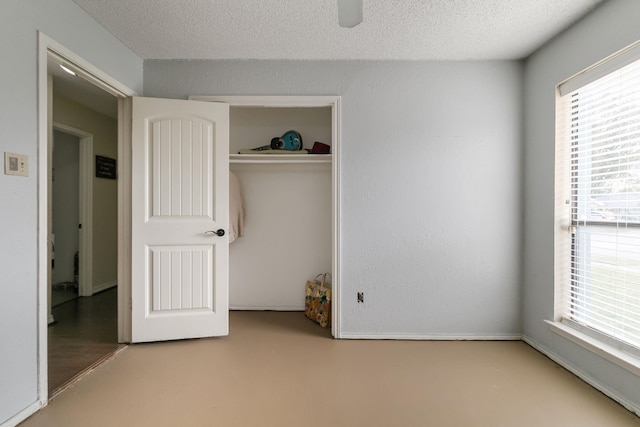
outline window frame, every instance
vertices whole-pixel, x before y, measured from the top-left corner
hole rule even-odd
[[[554,319],[547,322],[552,331],[564,337],[636,374],[640,374],[640,348],[610,336],[603,332],[576,322],[565,316],[567,311],[567,299],[571,297],[571,285],[574,268],[572,255],[577,234],[576,225],[572,219],[572,161],[571,152],[573,144],[566,132],[568,116],[566,112],[567,95],[625,66],[640,60],[640,40],[591,66],[560,83],[556,87],[555,112],[556,123],[555,146],[555,197],[554,230]],[[615,222],[607,221],[587,220],[578,222],[584,226],[617,226]],[[640,224],[633,224],[634,228]]]

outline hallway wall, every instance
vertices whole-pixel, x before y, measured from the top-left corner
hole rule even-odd
[[[74,282],[74,256],[79,249],[79,233],[78,229],[79,213],[79,138],[75,136],[59,131],[54,131],[53,173],[52,224],[52,230],[55,238],[54,262],[51,280],[52,285]]]

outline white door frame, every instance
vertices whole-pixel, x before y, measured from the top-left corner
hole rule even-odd
[[[130,136],[127,137],[127,113],[130,117],[130,96],[136,96],[135,92],[73,52],[41,32],[38,32],[37,90],[38,98],[38,158],[37,162],[38,186],[38,292],[38,407],[29,408],[34,411],[48,404],[48,369],[47,356],[48,344],[47,333],[49,297],[50,235],[49,215],[50,209],[50,175],[51,155],[49,143],[50,132],[49,119],[49,103],[51,99],[48,82],[47,63],[49,59],[62,63],[86,80],[118,98],[118,264],[118,338],[119,342],[126,342],[130,333],[130,248],[130,223],[131,211],[130,188],[131,171],[130,156]]]
[[[53,129],[79,137],[79,222],[82,226],[79,235],[79,258],[78,279],[79,285],[78,292],[79,296],[89,296],[93,295],[93,231],[93,155],[93,134],[86,132],[82,130],[59,122],[53,121],[52,125]]]

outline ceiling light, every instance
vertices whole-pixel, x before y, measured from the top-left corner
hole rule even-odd
[[[76,73],[70,69],[65,66],[61,64],[60,63],[60,67],[66,72],[74,76],[76,76]]]
[[[352,28],[359,24],[363,21],[363,11],[362,0],[337,0],[338,8],[338,16],[339,26],[346,28]]]

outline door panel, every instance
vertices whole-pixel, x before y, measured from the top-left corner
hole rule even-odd
[[[201,284],[214,281],[210,267],[213,263],[213,254],[210,248],[194,247],[185,246],[175,247],[157,246],[159,247],[149,247],[150,254],[151,286],[152,304],[151,313],[160,312],[167,310],[214,309],[213,300],[207,287]]]
[[[221,229],[228,231],[228,104],[133,97],[132,137],[132,342],[139,342],[228,335],[228,237],[206,232]]]

